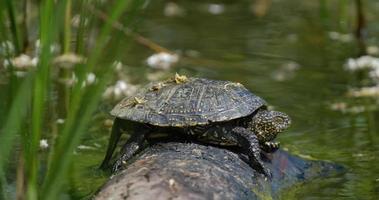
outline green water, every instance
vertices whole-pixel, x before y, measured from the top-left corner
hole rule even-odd
[[[285,112],[292,117],[292,127],[277,138],[285,149],[293,153],[316,159],[333,161],[347,167],[347,173],[334,177],[312,181],[298,186],[292,190],[283,193],[283,199],[375,199],[379,197],[379,125],[378,98],[351,98],[346,95],[348,89],[362,84],[361,77],[345,71],[343,66],[347,59],[359,55],[355,41],[344,41],[332,39],[329,32],[350,33],[354,26],[354,7],[351,1],[330,1],[324,8],[320,7],[320,1],[295,1],[273,0],[268,7],[267,13],[260,17],[256,16],[251,9],[255,1],[221,1],[224,10],[218,14],[208,13],[209,4],[216,1],[175,1],[183,11],[178,16],[166,17],[163,11],[167,1],[151,1],[135,21],[137,32],[171,50],[180,52],[183,56],[179,63],[170,70],[163,72],[150,69],[144,61],[154,52],[129,39],[122,41],[113,41],[109,46],[109,54],[116,54],[120,61],[125,64],[124,69],[128,73],[127,80],[134,84],[146,84],[150,77],[164,77],[176,72],[187,75],[240,82],[252,91],[265,99],[276,109]],[[97,170],[105,151],[110,130],[103,125],[105,119],[112,119],[106,114],[116,102],[103,102],[95,116],[95,122],[81,144],[91,148],[77,149],[72,172],[71,197],[80,199],[90,194],[106,181],[106,176]],[[368,41],[371,45],[378,45],[379,28],[379,1],[366,1]],[[344,102],[350,107],[359,106],[375,108],[358,112],[343,112],[331,109],[332,104]]]

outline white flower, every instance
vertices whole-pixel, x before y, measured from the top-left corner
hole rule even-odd
[[[87,73],[86,84],[90,85],[94,83],[95,83],[96,79],[96,75],[93,73],[89,73],[88,75]]]
[[[70,69],[77,64],[83,63],[87,60],[85,58],[79,55],[72,53],[68,53],[61,55],[54,58],[53,62],[59,66],[59,67],[63,68]]]
[[[77,14],[78,15],[74,15],[72,18],[71,22],[73,26],[77,28],[78,27],[80,26],[81,20],[85,20],[84,21],[84,26],[87,26],[88,24],[88,20],[89,19],[85,18],[82,19],[82,16]]]
[[[110,99],[114,98],[112,99],[118,100],[126,96],[130,96],[134,94],[137,90],[137,86],[130,84],[129,84],[122,80],[118,80],[115,85],[111,86],[110,86],[105,90],[103,94],[103,98]]]
[[[35,42],[35,50],[34,54],[36,55],[40,55],[42,49],[42,45],[41,44],[40,39],[37,39]],[[60,45],[56,43],[54,43],[50,45],[50,52],[53,53],[58,53],[60,50]]]
[[[379,47],[375,46],[368,46],[366,49],[367,53],[371,55],[378,55],[379,53]]]
[[[120,81],[117,81],[115,86],[116,88],[122,90],[120,91],[126,90],[128,86],[126,82],[122,80],[118,80]]]
[[[79,145],[77,148],[81,150],[92,150],[97,149],[95,147],[84,145]]]
[[[58,124],[62,124],[66,121],[64,119],[60,118],[56,120],[56,123]]]
[[[223,4],[209,4],[208,8],[208,12],[212,14],[217,15],[222,14],[224,12],[225,8]]]
[[[369,72],[369,76],[373,79],[375,79],[379,80],[379,68],[376,69]]]
[[[120,61],[116,61],[114,62],[113,63],[114,68],[115,66],[115,71],[119,72],[120,71],[122,70],[123,66],[122,62]]]
[[[344,102],[337,102],[332,104],[331,103],[330,108],[332,110],[345,112],[347,109],[347,104]]]
[[[49,145],[46,139],[41,139],[39,145],[41,149],[46,149],[50,146]]]
[[[346,43],[351,42],[354,38],[352,34],[345,34],[337,32],[329,32],[328,34],[330,39]]]
[[[147,64],[151,67],[157,69],[163,69],[165,70],[170,68],[171,66],[179,61],[179,56],[175,54],[165,53],[167,52],[160,52],[162,53],[154,54],[147,59]]]
[[[184,15],[184,11],[179,5],[174,2],[170,2],[166,3],[166,4],[164,8],[164,15],[168,17],[180,16]]]
[[[186,50],[185,53],[186,56],[193,57],[195,58],[200,56],[200,52],[196,51],[197,50],[193,50],[189,49],[191,50]]]
[[[9,41],[4,41],[0,43],[0,55],[4,55],[2,56],[8,55],[6,54],[13,55],[15,51],[15,49],[13,43]]]
[[[285,63],[278,69],[274,71],[273,71],[272,75],[271,75],[274,80],[279,81],[284,81],[293,78],[295,75],[296,69],[297,71],[300,67],[301,66],[297,63],[292,61]]]
[[[13,58],[9,60],[5,60],[4,62],[4,66],[6,67],[10,65],[11,65],[17,70],[22,70],[24,71],[36,66],[38,62],[38,58],[32,58],[29,56],[25,54],[22,54],[17,57]]]
[[[348,92],[348,96],[355,97],[378,97],[379,95],[379,85],[375,85],[377,86],[368,87],[364,87],[359,89],[352,90]]]
[[[60,82],[69,87],[70,87],[77,83],[78,81],[78,79],[75,73],[72,73],[70,78],[60,79]]]
[[[345,68],[350,71],[353,71],[365,69],[375,69],[379,68],[379,58],[378,58],[371,56],[366,55],[355,59],[353,58],[349,58],[345,64]]]

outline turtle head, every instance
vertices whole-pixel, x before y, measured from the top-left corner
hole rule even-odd
[[[289,127],[291,123],[291,121],[290,117],[286,114],[281,112],[275,111],[271,111],[263,109],[259,109],[255,115],[253,115],[252,119],[249,124],[249,128],[256,134],[260,143],[265,143],[263,142],[274,140],[278,133],[279,133],[283,131]]]

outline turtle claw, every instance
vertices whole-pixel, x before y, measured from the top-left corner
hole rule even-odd
[[[112,173],[115,173],[119,171],[126,163],[126,162],[123,158],[122,156],[121,158],[117,159],[115,163],[113,164],[112,168],[111,172],[112,170]]]
[[[264,167],[263,169],[263,173],[265,180],[272,180],[272,175],[271,171],[267,168]]]
[[[268,153],[272,153],[276,151],[280,148],[280,143],[278,142],[273,142],[269,141],[271,142],[265,142],[262,146],[262,150]]]

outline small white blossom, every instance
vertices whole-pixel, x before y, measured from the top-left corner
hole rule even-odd
[[[118,82],[117,80],[115,87],[121,90],[122,90],[122,91],[127,89],[128,85],[125,81],[119,80]]]
[[[50,52],[54,54],[55,54],[59,52],[60,52],[61,47],[60,46],[58,43],[54,43],[50,45]]]
[[[58,65],[58,66],[62,68],[69,69],[73,68],[76,64],[84,63],[86,59],[83,57],[79,55],[72,53],[67,53],[62,55],[61,55],[54,58],[53,62]]]
[[[186,56],[190,57],[194,57],[195,58],[200,56],[200,52],[195,50],[186,50],[185,53]]]
[[[49,145],[46,139],[41,139],[39,145],[41,149],[46,149],[50,146]]]
[[[330,105],[330,109],[336,111],[340,111],[345,112],[347,109],[347,104],[344,102],[338,102],[334,103]]]
[[[95,147],[84,145],[79,145],[77,148],[81,150],[92,150],[97,149]]]
[[[4,55],[2,56],[8,55],[6,54],[13,55],[15,53],[15,49],[13,43],[9,41],[4,41],[0,43],[0,55]]]
[[[361,106],[356,106],[350,107],[347,111],[347,112],[355,114],[360,113],[367,111],[368,110],[364,107],[366,106],[359,105]]]
[[[367,53],[371,55],[379,55],[379,47],[375,46],[368,46],[366,49]]]
[[[89,73],[88,75],[87,73],[86,84],[90,85],[94,83],[95,83],[96,79],[96,75],[93,73]]]
[[[17,57],[13,58],[9,60],[4,60],[4,66],[7,67],[10,65],[11,65],[17,70],[22,70],[24,71],[36,66],[38,62],[38,58],[32,58],[29,56],[25,54],[22,54]]]
[[[118,80],[115,85],[110,86],[105,90],[103,94],[103,98],[108,99],[113,99],[118,100],[126,96],[130,96],[134,94],[137,90],[137,86],[130,84],[129,84],[122,80]]]
[[[379,68],[377,68],[369,72],[369,76],[373,79],[379,80]]]
[[[329,32],[328,34],[330,39],[346,43],[353,41],[354,38],[352,34],[345,34],[337,32]]]
[[[273,71],[271,75],[274,80],[279,81],[285,81],[290,79],[294,77],[295,76],[295,72],[300,68],[300,65],[298,63],[291,61],[286,63],[285,63],[278,68],[277,70]]]
[[[166,3],[166,4],[164,8],[164,15],[168,17],[180,16],[184,15],[184,11],[177,3],[173,2],[170,2]]]
[[[42,48],[42,47],[41,43],[39,39],[38,38],[35,42],[35,55],[40,55]],[[52,44],[50,46],[50,52],[53,53],[58,53],[60,50],[60,45],[56,43]]]
[[[60,79],[59,82],[69,87],[71,87],[78,82],[78,79],[76,75],[74,74],[76,73],[72,73],[71,76],[71,78],[68,78]]]
[[[116,61],[114,62],[113,63],[113,64],[115,68],[115,70],[119,72],[120,71],[122,70],[123,66],[122,62],[120,61]]]
[[[348,96],[355,97],[379,97],[379,85],[375,85],[377,86],[367,87],[365,87],[349,91],[348,94]]]
[[[218,15],[223,13],[225,9],[225,6],[222,4],[209,4],[208,8],[208,12],[214,15]]]
[[[71,21],[72,25],[75,27],[79,27],[80,25],[81,20],[84,20],[84,26],[87,26],[88,24],[88,19],[86,18],[82,19],[82,16],[78,14],[76,15],[74,15]]]
[[[350,71],[353,71],[365,69],[375,69],[379,68],[379,58],[378,58],[371,56],[366,55],[358,58],[349,58],[345,64],[345,68]]]
[[[172,54],[164,52],[160,52],[162,53],[154,54],[147,59],[147,64],[151,67],[157,69],[161,69],[165,70],[168,69],[172,66],[179,61],[179,56],[176,54]]]
[[[61,118],[60,118],[56,120],[56,123],[59,124],[64,124],[65,120]]]

